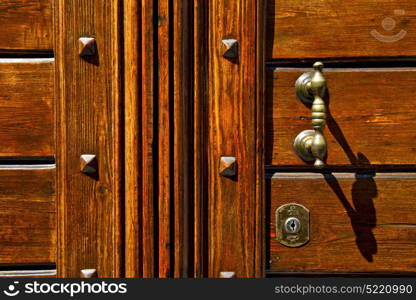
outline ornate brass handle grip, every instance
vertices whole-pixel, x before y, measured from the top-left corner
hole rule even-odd
[[[297,154],[305,161],[314,161],[314,166],[317,168],[321,168],[325,166],[324,160],[327,150],[327,143],[323,132],[326,122],[326,105],[323,99],[326,91],[326,81],[322,71],[323,67],[323,63],[317,61],[314,65],[314,71],[310,73],[306,73],[299,77],[296,83],[296,93],[298,98],[304,103],[308,105],[312,104],[312,123],[314,130],[306,130],[301,132],[294,140],[294,148]]]

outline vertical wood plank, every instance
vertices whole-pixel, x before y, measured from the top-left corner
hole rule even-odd
[[[193,139],[194,165],[194,170],[193,174],[194,180],[193,218],[194,222],[193,227],[193,249],[194,271],[193,276],[198,278],[206,276],[206,212],[205,207],[207,199],[207,144],[206,140],[207,134],[207,120],[206,109],[208,92],[207,67],[208,61],[207,57],[208,49],[208,4],[203,0],[194,0],[193,15],[194,27],[193,37],[194,59],[193,63],[194,85],[193,89],[194,93],[194,135]]]
[[[190,96],[191,90],[190,66],[192,62],[192,48],[189,42],[189,0],[183,0],[181,1],[173,1],[173,14],[174,18],[173,27],[173,44],[174,48],[173,67],[174,98],[173,109],[174,120],[173,121],[174,145],[174,173],[173,179],[174,191],[174,251],[174,277],[189,277],[188,265],[189,255],[189,220],[188,218],[190,201],[189,178],[192,174],[190,171],[190,163],[189,159],[191,155],[189,146],[190,140],[189,138],[193,132],[189,118],[191,110]]]
[[[156,174],[154,174],[155,163],[154,148],[155,138],[154,131],[155,121],[154,123],[155,107],[155,77],[154,63],[156,58],[154,53],[155,49],[154,44],[155,33],[154,28],[154,16],[156,13],[153,0],[145,0],[141,2],[141,26],[142,30],[141,37],[141,67],[142,71],[141,84],[141,95],[142,99],[141,108],[141,123],[143,127],[142,134],[142,191],[143,195],[142,200],[142,216],[143,220],[142,227],[142,237],[143,277],[150,278],[157,276],[155,269],[157,263],[155,254],[157,241],[155,241],[155,207],[154,203],[155,199],[155,190],[154,183]]]
[[[209,221],[209,277],[219,277],[221,271],[235,272],[237,277],[252,277],[261,276],[263,268],[262,254],[264,250],[262,231],[263,221],[262,172],[262,163],[261,120],[262,108],[259,89],[261,77],[258,72],[261,72],[259,57],[258,30],[258,18],[263,17],[259,12],[263,1],[230,1],[212,0],[209,7],[209,101],[208,105],[209,127]],[[236,156],[238,169],[236,178],[231,179],[220,176],[218,170],[221,155]],[[223,50],[221,39],[236,38],[239,43],[239,57],[235,63],[222,57]],[[257,24],[252,27],[247,24]]]
[[[141,149],[141,134],[143,126],[140,119],[140,91],[141,67],[140,60],[141,56],[139,51],[141,29],[140,25],[141,13],[138,0],[125,0],[124,5],[124,55],[125,113],[125,242],[125,275],[130,278],[141,277],[143,263],[141,255],[142,239],[141,231],[142,225],[142,191],[142,184],[141,172],[142,168]]]
[[[159,278],[171,277],[171,252],[173,249],[171,238],[171,230],[173,230],[171,222],[171,214],[172,213],[171,199],[173,199],[171,180],[173,172],[171,168],[171,146],[172,117],[171,113],[172,101],[171,84],[172,80],[171,73],[172,63],[171,58],[173,49],[171,49],[171,34],[170,36],[172,2],[168,0],[158,0],[158,78],[159,82],[158,87],[158,156],[159,160],[158,169],[159,174],[158,195],[159,243]]]
[[[106,1],[96,0],[87,1],[77,0],[72,1],[58,0],[55,7],[56,49],[57,81],[58,139],[57,169],[58,173],[58,224],[59,236],[58,277],[78,277],[81,269],[96,268],[99,277],[122,277],[121,219],[120,215],[121,197],[121,177],[122,167],[120,143],[120,111],[122,107],[122,99],[120,95],[120,26],[119,13],[121,2],[117,0]],[[77,52],[78,38],[84,36],[96,36],[98,55],[87,60],[79,57]],[[97,180],[80,173],[79,158],[81,154],[97,154],[99,174]]]
[[[256,208],[256,213],[254,218],[255,228],[255,237],[254,272],[252,276],[260,278],[265,276],[266,268],[266,211],[265,180],[265,160],[264,151],[265,123],[265,72],[266,66],[265,62],[266,54],[266,22],[267,0],[258,0],[256,8],[256,57],[255,61],[257,70],[256,75],[256,99],[255,103],[256,107],[256,137],[255,135],[256,143],[255,155],[256,159],[256,168],[255,170],[256,182],[255,186],[256,190],[256,198],[255,202]],[[246,30],[250,30],[248,25]]]

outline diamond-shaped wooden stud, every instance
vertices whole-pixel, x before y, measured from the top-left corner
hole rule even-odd
[[[235,278],[236,273],[235,272],[227,271],[223,271],[221,272],[220,273],[220,278]]]
[[[96,278],[97,276],[97,270],[95,269],[83,269],[82,271],[81,269],[80,276],[82,278]]]
[[[98,169],[98,165],[96,155],[88,154],[82,154],[80,158],[80,169],[82,173],[87,175],[90,176],[95,176],[97,173]]]
[[[232,60],[234,60],[238,58],[238,41],[235,39],[223,39],[222,42],[224,49],[223,53],[223,57]]]
[[[232,177],[236,176],[237,168],[236,158],[232,156],[222,156],[220,160],[220,164],[219,171],[221,176],[226,177]]]
[[[78,39],[79,43],[79,54],[81,57],[88,56],[92,56],[96,54],[96,42],[95,38],[91,37],[82,37]]]

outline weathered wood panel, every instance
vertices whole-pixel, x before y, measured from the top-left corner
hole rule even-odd
[[[0,138],[1,142],[0,151],[0,157],[35,156],[54,156],[55,150],[55,137],[54,126],[55,116],[54,81],[54,59],[0,59]]]
[[[412,56],[416,55],[416,50],[413,44],[416,37],[416,8],[413,0],[382,0],[378,1],[370,0],[340,1],[318,0],[307,1],[299,0],[282,1],[276,0],[269,0],[268,4],[267,27],[267,41],[266,45],[267,59],[278,59],[332,57],[377,57]]]
[[[5,0],[0,2],[0,23],[2,26],[0,33],[0,52],[11,50],[49,50],[53,49],[53,33],[52,0]]]
[[[306,173],[277,173],[267,184],[268,196],[271,203],[269,212],[270,226],[270,264],[268,270],[276,272],[291,271],[376,272],[416,272],[416,205],[413,197],[416,186],[416,175],[412,173],[381,173],[373,174],[335,173],[326,175]],[[276,241],[275,210],[282,205],[293,202],[301,204],[310,209],[310,242],[301,248],[287,248]]]
[[[327,165],[342,165],[365,166],[372,164],[383,164],[400,165],[416,163],[415,155],[416,149],[413,142],[414,132],[416,125],[416,113],[414,109],[416,101],[411,88],[416,81],[416,68],[399,68],[381,69],[324,69],[328,85],[328,96],[326,100],[328,108],[327,119],[327,125],[324,131],[328,144]],[[312,129],[311,120],[311,110],[296,98],[294,86],[297,78],[309,69],[277,69],[268,73],[267,84],[266,125],[266,165],[296,165],[303,166],[308,165],[295,154],[293,148],[293,141],[300,132],[306,129]]]
[[[263,248],[264,237],[262,233],[263,215],[262,179],[264,175],[262,164],[262,125],[263,104],[261,95],[262,87],[262,57],[261,37],[263,14],[263,1],[226,1],[214,0],[209,3],[209,52],[208,60],[209,78],[207,114],[208,122],[208,164],[209,168],[208,189],[208,276],[213,277],[220,277],[220,272],[227,271],[235,272],[236,277],[257,277],[263,274]],[[233,178],[222,177],[219,173],[220,156],[235,156],[237,163],[237,175]],[[238,39],[239,58],[230,61],[222,56],[225,49],[222,39]]]
[[[55,183],[55,169],[53,165],[49,165],[43,166],[40,165],[36,166],[0,166],[0,264],[13,264],[56,263],[56,206]]]
[[[121,111],[122,107],[120,73],[121,69],[120,46],[120,18],[121,1],[104,1],[98,0],[86,1],[78,0],[74,1],[58,0],[56,4],[56,71],[58,114],[58,146],[57,155],[58,183],[59,257],[57,270],[59,277],[78,277],[81,269],[95,268],[99,277],[118,277],[123,275],[122,254],[121,196],[123,163],[121,157]],[[79,158],[81,154],[93,154],[97,156],[98,172],[94,178],[85,175],[80,172]],[[78,56],[78,39],[84,36],[96,36],[97,52],[94,56],[82,58]]]

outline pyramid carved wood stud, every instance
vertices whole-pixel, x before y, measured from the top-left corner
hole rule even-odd
[[[224,50],[223,53],[223,57],[230,60],[236,60],[238,57],[238,41],[235,39],[223,39],[222,42]]]
[[[222,156],[220,160],[220,164],[219,171],[221,176],[226,177],[232,177],[236,176],[237,171],[237,167],[236,158],[232,156]]]
[[[92,56],[96,54],[96,42],[95,38],[91,37],[82,37],[78,39],[79,43],[79,55],[82,57],[88,56]]]
[[[97,270],[95,269],[83,269],[82,271],[81,269],[80,276],[82,278],[95,278],[99,277],[97,275]]]
[[[97,160],[96,155],[88,154],[82,154],[80,158],[80,169],[82,173],[92,177],[96,175],[98,170],[98,164]]]
[[[221,272],[220,273],[220,278],[235,278],[236,273],[234,272],[227,271],[223,271]]]

